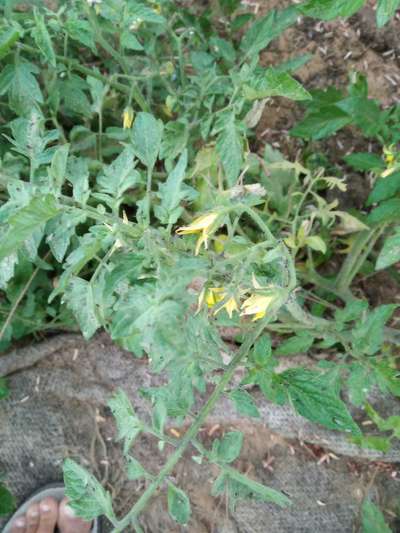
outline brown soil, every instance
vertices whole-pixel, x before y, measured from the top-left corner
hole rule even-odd
[[[367,77],[370,97],[379,99],[384,107],[400,102],[400,18],[396,17],[382,29],[377,30],[375,20],[375,11],[369,4],[350,19],[331,22],[322,22],[300,17],[296,26],[289,29],[278,39],[274,41],[263,55],[265,65],[275,65],[302,54],[309,53],[314,57],[295,74],[307,89],[322,89],[332,85],[344,90],[351,72],[360,72]],[[288,138],[286,133],[302,115],[301,107],[287,99],[277,98],[271,102],[257,128],[258,137],[264,142],[271,143],[290,157],[295,156],[299,143],[292,138]],[[331,157],[335,155],[338,159],[350,151],[369,148],[359,134],[346,129],[324,143]],[[293,3],[289,1],[270,0],[259,3],[258,13],[262,15],[272,8],[280,8]]]

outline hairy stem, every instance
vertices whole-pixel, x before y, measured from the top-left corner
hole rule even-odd
[[[188,446],[195,437],[209,414],[211,412],[233,376],[237,367],[250,350],[256,340],[264,329],[265,325],[263,322],[248,336],[238,352],[233,358],[227,367],[220,381],[203,407],[195,420],[182,439],[179,445],[169,458],[159,473],[150,484],[136,503],[123,519],[118,522],[114,533],[121,531],[137,518],[139,514],[143,511],[148,502],[167,477],[171,472],[182,456]]]

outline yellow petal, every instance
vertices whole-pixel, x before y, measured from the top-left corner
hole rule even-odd
[[[209,213],[198,218],[193,221],[190,225],[181,227],[176,230],[176,234],[187,234],[196,233],[208,229],[216,220],[219,214],[215,213]]]
[[[131,106],[129,106],[124,109],[123,114],[123,129],[127,129],[131,128],[133,122],[134,116],[134,112]]]
[[[254,321],[258,320],[262,318],[266,315],[266,312],[265,311],[261,311],[263,312],[256,313],[253,318],[252,320]]]
[[[242,315],[249,315],[261,313],[266,311],[270,304],[275,300],[275,296],[256,295],[252,295],[242,303]]]

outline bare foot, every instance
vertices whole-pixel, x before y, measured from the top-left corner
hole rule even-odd
[[[67,504],[67,500],[63,499],[61,503],[49,497],[44,499],[39,503],[34,503],[30,505],[25,515],[17,518],[12,526],[11,533],[54,533],[57,525],[61,533],[89,533],[92,525],[75,516],[72,510]]]

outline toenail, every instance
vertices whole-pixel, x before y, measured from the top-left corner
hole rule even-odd
[[[65,506],[65,511],[67,515],[71,517],[75,517],[76,515],[74,510],[68,505]]]
[[[18,519],[15,523],[15,524],[17,528],[21,528],[25,527],[25,521],[22,517],[21,519]]]
[[[29,516],[34,518],[38,516],[39,514],[39,512],[35,509],[33,510],[31,510],[28,512]]]
[[[48,513],[51,509],[49,505],[45,503],[46,504],[41,504],[41,506],[40,507],[43,512]]]

